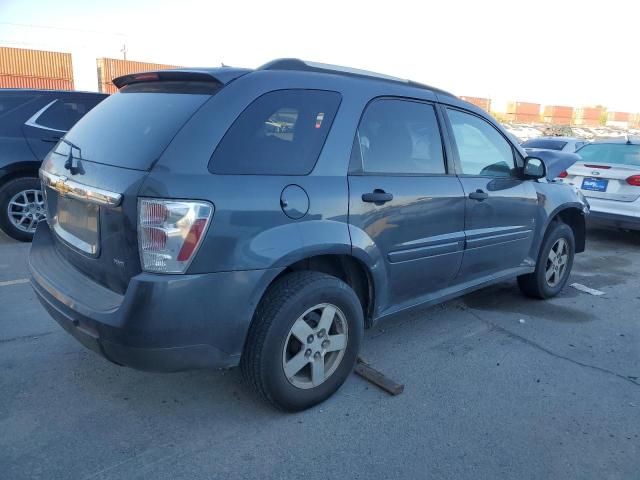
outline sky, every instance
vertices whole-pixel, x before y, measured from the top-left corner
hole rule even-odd
[[[230,66],[257,67],[275,58],[292,57],[371,70],[436,86],[455,94],[494,98],[496,105],[509,100],[576,106],[602,104],[611,110],[640,112],[640,29],[640,2],[636,0],[513,0],[377,1],[291,0],[261,1],[129,0],[125,2],[86,0],[0,0],[0,45],[72,52],[76,90],[97,90],[96,57],[122,58],[121,48],[126,45],[128,59],[188,66]]]

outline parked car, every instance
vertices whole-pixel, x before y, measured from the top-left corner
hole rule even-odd
[[[246,379],[262,397],[284,410],[300,410],[321,402],[335,392],[351,372],[359,351],[363,329],[401,312],[442,301],[515,276],[525,294],[539,298],[553,297],[565,286],[575,253],[584,251],[586,206],[568,185],[545,182],[545,164],[510,141],[502,127],[480,109],[444,91],[387,76],[295,60],[277,60],[255,70],[227,68],[149,72],[114,79],[119,90],[68,132],[44,162],[40,173],[46,190],[48,221],[39,223],[29,256],[32,284],[41,302],[62,327],[89,348],[118,364],[145,370],[167,371],[240,365]],[[272,127],[275,119],[287,118],[288,127],[283,133]]]
[[[568,183],[579,187],[591,206],[591,219],[595,222],[626,229],[640,230],[640,141],[611,139],[604,141],[597,141],[584,146],[577,152],[582,158],[560,176]]]
[[[587,142],[581,139],[573,137],[548,136],[530,139],[525,141],[521,145],[528,153],[532,154],[536,150],[542,149],[547,150],[554,150],[573,153]]]
[[[0,227],[5,233],[18,240],[31,241],[38,221],[43,218],[45,213],[38,172],[41,162],[46,155],[66,132],[71,127],[107,95],[102,94],[70,91],[31,90],[17,89],[0,89]]]

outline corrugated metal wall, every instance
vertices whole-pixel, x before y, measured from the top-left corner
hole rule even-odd
[[[72,59],[70,53],[65,53],[4,47],[0,47],[0,88],[28,88],[51,89],[65,89],[70,90],[74,89]]]
[[[171,65],[115,59],[109,58],[97,58],[97,65],[99,91],[105,93],[114,93],[118,90],[111,81],[115,78],[124,75],[153,70],[161,70],[181,67]]]

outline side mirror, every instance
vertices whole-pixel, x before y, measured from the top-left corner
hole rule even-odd
[[[546,167],[542,159],[535,157],[529,156],[524,159],[524,164],[523,173],[526,178],[540,179],[546,177]]]

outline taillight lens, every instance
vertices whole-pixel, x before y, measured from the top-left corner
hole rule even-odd
[[[640,175],[634,175],[627,178],[626,181],[629,185],[636,186],[640,186]]]
[[[567,171],[563,171],[557,176],[560,178],[566,178],[568,176],[568,172]]]
[[[202,241],[213,213],[214,208],[210,203],[201,201],[185,201],[154,199],[139,199],[138,206],[138,241],[142,268],[146,271],[158,273],[184,273],[190,264]]]

